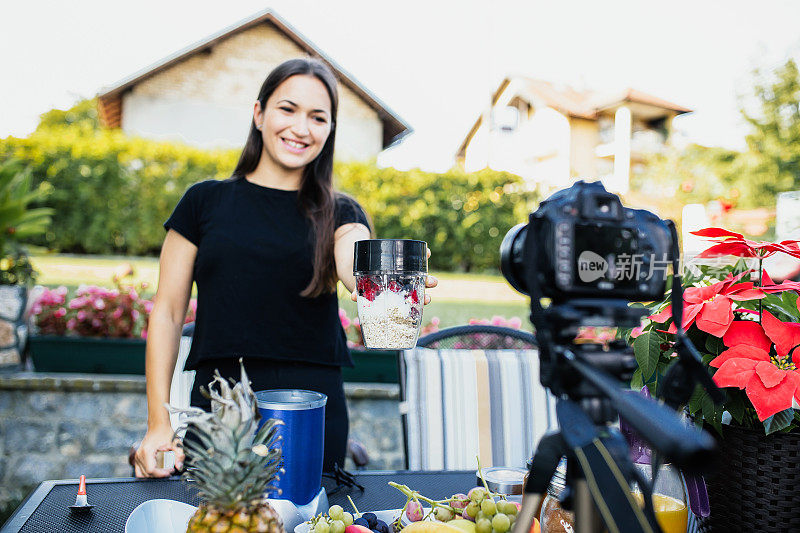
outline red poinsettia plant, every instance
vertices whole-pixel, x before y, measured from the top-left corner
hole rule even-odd
[[[735,256],[742,258],[723,265],[697,265],[685,270],[683,280],[683,329],[701,354],[714,381],[726,394],[726,400],[722,406],[714,405],[709,396],[699,387],[687,405],[691,414],[721,431],[722,423],[728,423],[753,428],[763,427],[766,435],[777,431],[800,431],[800,306],[798,300],[800,283],[793,281],[774,283],[763,267],[763,259],[779,252],[800,259],[799,241],[784,241],[777,243],[749,241],[740,234],[717,228],[708,228],[692,233],[712,240],[713,245],[700,254],[700,258]],[[632,387],[637,390],[646,384],[655,393],[669,366],[675,363],[674,345],[677,329],[672,320],[671,294],[669,290],[664,300],[647,305],[653,311],[641,328],[635,328],[630,334],[639,367],[634,375]]]

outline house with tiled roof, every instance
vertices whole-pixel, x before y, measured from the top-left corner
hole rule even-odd
[[[335,156],[341,160],[369,160],[411,131],[410,126],[377,97],[321,50],[271,10],[266,10],[193,44],[102,90],[98,95],[99,116],[104,127],[120,128],[128,134],[155,139],[176,140],[202,147],[239,147],[244,144],[252,115],[253,106],[260,87],[267,74],[276,66],[287,59],[299,57],[316,57],[331,67],[339,82],[339,102]]]
[[[631,172],[640,171],[648,155],[662,151],[670,140],[673,118],[692,110],[632,88],[609,94],[523,77],[506,77],[461,143],[456,154],[456,161],[468,171],[490,168],[511,172],[524,177],[531,186],[562,187],[570,185],[575,178],[600,178],[609,190],[626,193]]]

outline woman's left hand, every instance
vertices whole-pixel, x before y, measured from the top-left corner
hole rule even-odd
[[[425,285],[427,289],[436,287],[438,284],[438,279],[431,275],[427,275]],[[427,294],[427,290],[424,299],[424,305],[428,305],[431,301],[431,297]],[[354,290],[351,294],[351,300],[356,303],[357,300],[357,290]],[[429,248],[427,248],[427,258],[429,259],[431,255],[431,252]]]
[[[438,285],[438,279],[430,275],[426,275],[426,289],[433,288]],[[427,305],[432,301],[426,290],[426,292],[424,299],[424,305]],[[426,247],[427,251],[427,259],[429,259],[431,255],[431,249]]]

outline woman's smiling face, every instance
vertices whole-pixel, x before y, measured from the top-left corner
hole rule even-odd
[[[295,75],[288,78],[278,86],[266,102],[266,109],[259,113],[258,105],[254,118],[261,131],[265,154],[273,164],[285,171],[294,171],[301,170],[318,156],[331,132],[331,100],[323,83],[314,76],[306,75]]]

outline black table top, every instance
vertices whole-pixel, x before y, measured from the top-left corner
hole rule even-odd
[[[197,505],[198,500],[191,485],[175,477],[164,479],[144,479],[122,478],[87,480],[87,499],[94,507],[90,513],[82,514],[70,513],[69,506],[74,504],[77,490],[77,480],[45,481],[25,500],[1,529],[0,533],[122,533],[128,516],[140,504],[147,500],[159,498],[171,499]],[[436,499],[442,499],[458,492],[465,492],[476,483],[475,471],[444,472],[414,472],[402,471],[388,472],[369,471],[356,473],[356,479],[365,489],[343,487],[331,493],[337,483],[325,478],[322,483],[328,491],[330,505],[337,504],[349,509],[347,495],[351,497],[360,511],[402,508],[406,499],[399,491],[387,485],[390,480],[406,485],[426,496]]]

